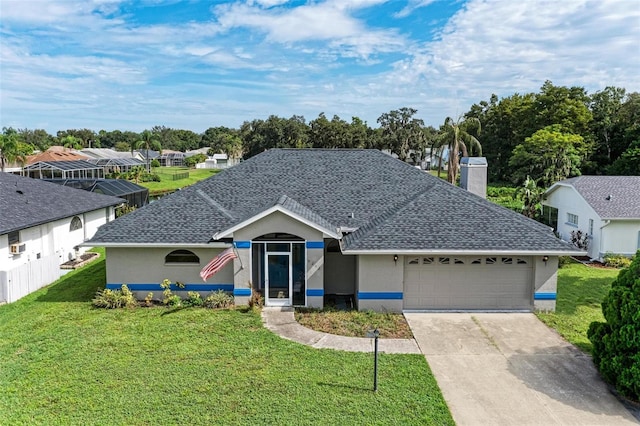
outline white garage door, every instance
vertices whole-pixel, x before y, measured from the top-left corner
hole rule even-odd
[[[404,309],[481,310],[529,310],[533,309],[532,259],[528,257],[488,256],[419,256],[405,256],[404,285]]]

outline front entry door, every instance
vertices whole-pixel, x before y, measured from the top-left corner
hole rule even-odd
[[[292,302],[291,295],[292,295],[291,282],[291,254],[284,252],[266,252],[266,278],[265,282],[266,292],[266,306],[291,306]]]

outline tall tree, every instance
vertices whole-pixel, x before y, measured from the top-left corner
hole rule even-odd
[[[523,204],[521,213],[530,218],[537,220],[541,219],[541,205],[544,189],[537,186],[536,181],[527,176],[523,184],[516,192],[516,196]]]
[[[211,127],[204,132],[201,138],[201,144],[210,148],[210,155],[217,153],[225,153],[230,158],[240,158],[242,154],[242,141],[238,134],[238,130],[222,127]]]
[[[148,130],[144,130],[140,135],[141,139],[136,143],[136,148],[140,149],[145,147],[146,153],[145,157],[146,163],[146,170],[149,174],[151,170],[150,165],[149,150],[162,151],[162,146],[156,138],[155,134]]]
[[[528,176],[540,182],[544,187],[548,187],[555,182],[573,176],[580,176],[580,166],[587,154],[589,149],[588,145],[580,135],[563,133],[561,125],[555,125],[546,127],[536,132],[513,150],[510,164],[513,169],[513,178],[515,183],[520,184],[524,182]]]
[[[625,94],[625,88],[607,87],[603,90],[591,95],[590,109],[592,113],[593,119],[591,126],[595,142],[593,160],[597,163],[599,170],[613,161],[612,156],[612,147],[613,141],[616,137],[615,133],[618,129],[619,113],[622,107]]]
[[[383,113],[377,120],[382,131],[383,145],[397,155],[400,160],[405,161],[408,157],[411,150],[418,150],[423,151],[425,142],[424,134],[422,130],[424,123],[422,119],[413,118],[418,110],[411,108],[404,107],[397,110],[393,110],[387,113]]]
[[[19,155],[18,137],[16,131],[11,128],[3,128],[3,132],[0,136],[0,170],[4,173],[5,168],[8,163],[12,163],[16,160]]]
[[[447,117],[441,129],[440,145],[448,147],[448,163],[447,178],[450,183],[455,184],[459,171],[460,156],[465,157],[482,155],[482,147],[476,136],[480,133],[481,127],[480,119],[474,118],[470,118],[454,120],[450,117]]]

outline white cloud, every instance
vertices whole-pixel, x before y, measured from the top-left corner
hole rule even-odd
[[[416,10],[420,8],[425,7],[433,3],[438,0],[409,0],[408,4],[402,9],[398,12],[393,15],[394,17],[399,18],[403,18],[408,16],[412,14]]]

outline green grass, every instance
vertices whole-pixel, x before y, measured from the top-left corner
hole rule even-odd
[[[164,308],[139,308],[131,310],[94,310],[89,303],[97,288],[105,284],[104,256],[96,261],[65,276],[61,280],[14,303],[0,308],[0,423],[13,425],[28,424],[128,424],[132,425],[179,424],[453,424],[450,414],[423,356],[381,354],[379,361],[379,391],[372,392],[373,356],[369,354],[315,349],[280,338],[263,327],[259,314],[253,311],[231,310],[218,311],[194,308],[171,311]]]
[[[151,196],[174,191],[180,188],[191,185],[199,181],[207,178],[219,172],[219,169],[191,169],[184,167],[161,167],[153,169],[153,173],[159,174],[161,181],[159,182],[141,182],[140,185],[149,189]],[[173,180],[173,174],[187,172],[189,173],[189,178],[176,180]]]
[[[601,309],[601,302],[609,290],[612,282],[617,276],[619,270],[590,267],[577,263],[572,263],[558,270],[558,284],[556,313],[538,313],[538,317],[549,326],[555,329],[568,341],[586,352],[591,353],[592,346],[586,334],[591,321],[604,321]]]

